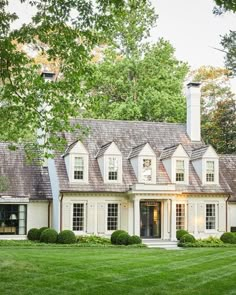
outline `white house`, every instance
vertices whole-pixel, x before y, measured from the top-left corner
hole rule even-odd
[[[188,86],[187,105],[187,124],[102,120],[86,120],[78,119],[73,121],[90,129],[87,137],[81,137],[80,129],[76,134],[65,133],[60,135],[67,139],[68,145],[64,153],[48,161],[48,168],[34,168],[31,173],[30,178],[21,178],[14,193],[9,189],[7,202],[13,201],[18,206],[25,204],[25,222],[24,232],[20,230],[20,221],[16,222],[16,229],[13,234],[24,234],[32,227],[50,225],[59,231],[66,229],[72,230],[78,235],[87,235],[91,234],[109,236],[115,229],[123,229],[147,239],[152,238],[164,240],[176,241],[176,229],[186,229],[196,237],[219,236],[224,232],[236,229],[236,155],[217,155],[213,147],[205,145],[201,139],[200,130],[200,84],[191,82]],[[12,177],[12,186],[14,186],[14,173],[2,168],[0,163],[0,174]],[[18,171],[19,162],[9,161],[11,171],[17,170],[16,176],[25,172]],[[6,193],[0,193],[0,207],[8,204],[4,199]],[[33,187],[27,192],[21,193],[20,186],[25,182],[25,187]],[[20,206],[15,213],[18,221],[20,218]],[[4,236],[1,231],[6,221],[2,225],[0,221],[0,238]],[[22,204],[17,197],[28,197]],[[51,190],[50,188],[48,174],[50,178]],[[51,204],[51,194],[54,198]]]

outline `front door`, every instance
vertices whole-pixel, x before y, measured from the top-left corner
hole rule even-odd
[[[153,201],[141,201],[140,204],[140,234],[142,238],[161,238],[161,202]]]

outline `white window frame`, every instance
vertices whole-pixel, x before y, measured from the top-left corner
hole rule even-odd
[[[206,168],[205,179],[206,183],[212,184],[212,183],[214,184],[216,180],[216,172],[215,161],[213,160],[206,160]],[[213,163],[213,171],[210,172],[212,173],[207,173],[209,172],[208,169],[209,171],[208,167],[208,163]],[[209,174],[213,174],[213,180],[211,181],[207,180],[207,175]]]
[[[105,167],[104,174],[105,172],[105,176],[104,181],[106,183],[122,183],[122,156],[118,155],[106,155],[103,159]],[[115,158],[117,161],[117,179],[115,180],[109,179],[109,159],[111,158]]]
[[[117,204],[118,209],[117,224],[117,230],[121,229],[120,228],[120,202],[112,201],[107,201],[106,208],[105,223],[106,234],[111,234],[116,230],[108,230],[108,205],[111,204]]]
[[[181,217],[182,216],[177,216],[177,205],[185,206],[184,207],[184,217],[183,215],[184,219],[184,227],[180,229],[182,229],[186,230],[187,226],[187,205],[188,204],[179,202],[177,203],[176,204],[176,230],[179,230],[180,228],[177,228],[177,217]]]
[[[119,178],[119,158],[116,156],[108,156],[107,159],[107,180],[110,182],[117,182]],[[112,174],[113,172],[117,172],[117,178],[115,179],[109,179],[109,175],[110,171]],[[113,169],[110,170],[111,166],[110,165],[110,160],[113,159],[111,160],[117,163],[113,165],[114,169],[114,171],[112,171]],[[117,165],[117,167],[114,166]],[[116,171],[115,170],[116,168]]]
[[[184,159],[176,159],[175,161],[175,182],[178,183],[185,183],[186,181],[186,173],[187,175],[186,170],[186,164]],[[184,179],[182,180],[178,180],[176,179],[177,177],[177,162],[183,162],[183,173]]]
[[[87,206],[87,202],[83,201],[76,201],[78,202],[73,202],[71,205],[71,213],[72,211],[71,218],[71,230],[76,234],[83,234],[87,232]],[[74,204],[83,204],[84,211],[82,212],[84,213],[83,216],[83,229],[82,231],[74,230],[73,227]]]
[[[205,232],[208,233],[213,233],[217,232],[218,224],[218,208],[217,203],[211,202],[207,202],[205,205]],[[207,229],[207,205],[214,205],[215,209],[215,228],[213,229]]]
[[[142,157],[141,168],[141,181],[144,183],[152,183],[153,181],[153,176],[154,172],[153,169],[154,171],[153,163],[153,159],[150,157]],[[151,167],[150,165],[151,175],[151,179],[149,180],[145,180],[144,177],[144,173],[143,175],[144,171],[144,161],[151,161]]]
[[[71,160],[70,158],[72,165],[71,164],[70,178],[70,182],[77,183],[88,183],[88,155],[82,154],[71,154]],[[76,158],[83,158],[84,171],[83,174],[83,179],[75,179],[74,177],[75,159]]]

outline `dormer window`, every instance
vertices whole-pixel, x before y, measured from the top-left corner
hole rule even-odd
[[[214,161],[206,161],[206,182],[214,182],[215,176],[214,178],[215,174]]]
[[[176,160],[176,182],[184,182],[185,169],[184,164],[184,160]]]
[[[145,182],[151,182],[152,180],[152,160],[150,159],[143,159],[143,163],[142,176],[142,180]]]
[[[83,180],[84,178],[84,158],[82,157],[74,157],[74,179],[77,180]]]
[[[108,160],[108,180],[110,180],[117,181],[118,179],[118,158],[116,157],[109,157]]]

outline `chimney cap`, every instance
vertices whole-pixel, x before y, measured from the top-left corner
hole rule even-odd
[[[187,84],[187,86],[188,88],[193,87],[198,87],[202,84],[199,82],[191,82]]]

